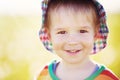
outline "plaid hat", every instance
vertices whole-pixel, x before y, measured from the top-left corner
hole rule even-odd
[[[97,12],[100,18],[100,25],[99,32],[97,38],[94,43],[94,46],[92,52],[93,54],[98,52],[106,47],[107,41],[106,43],[107,39],[108,33],[109,32],[107,27],[106,20],[106,14],[104,9],[102,5],[96,0],[91,0],[93,1],[95,6],[96,6]],[[40,39],[45,47],[48,51],[53,52],[52,45],[52,44],[49,39],[48,36],[46,29],[44,27],[45,20],[45,16],[48,5],[48,2],[51,0],[43,0],[42,3],[42,27],[39,32],[39,35]]]

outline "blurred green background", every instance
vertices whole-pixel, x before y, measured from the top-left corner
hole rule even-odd
[[[41,18],[40,16],[32,16],[34,15],[28,16],[17,16],[3,15],[5,16],[0,16],[0,80],[33,80],[34,76],[36,76],[39,72],[41,68],[42,67],[54,58],[58,58],[54,55],[48,53],[44,48],[42,44],[39,40],[38,32],[40,28]],[[120,36],[120,14],[118,13],[116,14],[109,14],[108,17],[108,24],[110,31],[108,39],[108,46],[103,50],[100,53],[93,56],[91,57],[100,63],[104,64],[112,70],[116,75],[120,77]]]
[[[55,59],[59,59],[56,56],[45,50],[42,44],[39,39],[38,33],[40,28],[41,22],[41,14],[37,15],[33,14],[27,15],[19,15],[4,14],[0,15],[0,80],[33,80],[38,74],[43,66],[48,63],[52,60]],[[120,13],[118,12],[116,13],[109,13],[107,17],[108,24],[110,33],[109,34],[107,47],[98,54],[91,56],[96,62],[106,65],[109,68],[119,77],[120,77],[120,35]]]

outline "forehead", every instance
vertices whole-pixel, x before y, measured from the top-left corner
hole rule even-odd
[[[90,9],[89,11],[87,10],[80,9],[76,10],[72,8],[60,7],[60,8],[52,10],[51,10],[49,15],[50,17],[50,21],[49,19],[50,23],[51,27],[52,26],[56,24],[72,25],[76,26],[85,25],[85,23],[88,24],[88,23],[92,25],[94,25],[94,16],[92,15],[94,15],[92,11]]]

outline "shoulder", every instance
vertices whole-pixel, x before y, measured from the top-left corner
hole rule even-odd
[[[50,77],[48,69],[48,65],[46,65],[42,70],[39,75],[38,75],[36,80],[52,80]]]
[[[56,60],[55,60],[53,61],[48,65],[44,66],[44,68],[40,71],[39,75],[38,75],[36,80],[52,80],[51,76],[51,72],[52,74],[55,69],[57,64]]]
[[[112,71],[107,68],[106,68],[94,79],[97,80],[119,80],[119,79]]]

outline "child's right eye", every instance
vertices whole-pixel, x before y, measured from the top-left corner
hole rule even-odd
[[[58,34],[66,34],[66,31],[60,31],[58,32],[56,33]]]

